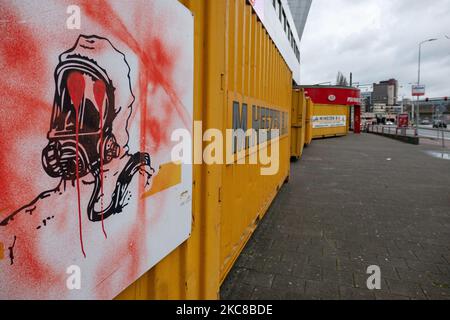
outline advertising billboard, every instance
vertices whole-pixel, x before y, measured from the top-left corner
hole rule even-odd
[[[70,0],[27,0],[23,1],[3,1],[0,10],[2,16],[0,52],[0,96],[1,159],[0,168],[0,299],[112,299],[188,238],[191,231],[192,207],[192,166],[171,162],[171,131],[181,128],[192,132],[193,106],[193,47],[194,27],[192,13],[176,0],[94,1]]]
[[[407,114],[399,114],[397,117],[397,124],[398,128],[407,128],[409,125],[409,115]]]
[[[425,85],[413,85],[412,88],[412,96],[424,96],[425,94]]]
[[[312,121],[312,126],[314,129],[323,128],[344,127],[346,126],[346,116],[344,115],[323,115],[319,116],[313,116]]]

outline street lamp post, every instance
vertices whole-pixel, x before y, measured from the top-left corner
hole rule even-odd
[[[419,43],[419,47],[418,64],[418,78],[417,85],[420,85],[421,71],[421,49],[422,45],[428,42],[436,41],[438,39],[433,38],[432,39],[428,39],[423,41]],[[417,96],[417,101],[416,120],[416,130],[418,131],[419,126],[418,128],[419,123],[420,113],[419,96]]]

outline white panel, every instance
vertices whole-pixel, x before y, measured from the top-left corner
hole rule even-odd
[[[177,165],[171,162],[171,149],[178,143],[171,141],[171,134],[176,128],[192,132],[194,61],[194,21],[192,13],[177,0],[91,1],[69,0],[27,0],[23,1],[2,1],[1,8],[4,20],[0,24],[2,39],[0,43],[0,125],[3,145],[0,190],[0,299],[111,299],[124,290],[189,237],[192,223],[192,164]]]

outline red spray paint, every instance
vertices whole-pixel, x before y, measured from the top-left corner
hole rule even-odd
[[[86,255],[84,249],[82,230],[81,211],[80,181],[79,176],[79,115],[79,110],[84,95],[85,85],[85,81],[82,73],[78,72],[73,72],[68,76],[67,83],[67,87],[73,104],[75,109],[75,116],[76,138],[76,182],[77,190],[78,210],[79,228],[80,242],[82,253],[86,259]]]
[[[191,128],[191,119],[184,108],[182,103],[171,83],[167,76],[168,72],[167,67],[171,65],[171,57],[169,53],[162,48],[162,44],[159,40],[153,41],[147,45],[142,46],[119,16],[107,2],[101,4],[101,9],[104,14],[98,15],[99,5],[95,2],[85,0],[80,3],[84,12],[92,19],[108,30],[113,35],[119,39],[131,49],[139,58],[144,68],[146,75],[151,82],[162,87],[172,102],[172,106],[181,118],[183,123],[187,128]],[[148,52],[154,51],[156,46],[156,55],[149,55]],[[163,67],[159,66],[162,62]]]
[[[102,230],[104,234],[105,238],[107,238],[107,234],[105,229],[103,212],[104,206],[103,200],[104,190],[103,180],[104,176],[104,171],[103,166],[104,166],[103,143],[103,116],[104,118],[103,110],[103,106],[106,93],[106,87],[103,81],[98,80],[94,82],[94,88],[93,88],[95,100],[99,110],[100,118],[100,148],[99,152],[100,156],[100,177],[101,199],[100,198],[101,206],[101,210],[102,214],[101,216]]]
[[[20,157],[26,164],[26,172],[39,172],[41,165],[41,159],[23,158],[23,152],[17,153],[13,152],[16,144],[20,146],[17,150],[24,150],[20,144],[22,139],[29,136],[38,137],[48,129],[48,122],[38,121],[48,109],[48,104],[42,97],[42,88],[46,86],[46,81],[43,77],[46,71],[47,65],[46,56],[43,52],[41,33],[35,34],[30,27],[31,23],[18,23],[24,19],[16,3],[0,1],[0,9],[2,37],[0,48],[0,68],[2,72],[2,78],[0,86],[2,120],[6,120],[3,116],[8,113],[12,115],[12,109],[15,117],[8,121],[1,121],[0,128],[2,135],[0,139],[0,157],[2,161],[0,168],[0,189],[2,193],[0,200],[1,207],[5,209],[6,207],[15,208],[29,200],[30,194],[35,194],[41,191],[37,184],[31,183],[23,183],[23,170],[15,170],[14,167]],[[19,122],[23,125],[14,125],[12,129],[10,125],[15,121]],[[29,108],[22,108],[17,106],[34,106]],[[20,184],[20,193],[16,190]],[[0,214],[6,213],[10,210],[6,210]]]

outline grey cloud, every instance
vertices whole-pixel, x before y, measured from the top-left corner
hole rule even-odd
[[[310,13],[301,47],[302,55],[302,83],[317,83],[325,81],[333,81],[338,71],[346,73],[353,72],[355,81],[362,83],[371,83],[393,77],[397,78],[404,87],[401,93],[408,95],[410,90],[408,83],[417,81],[418,42],[430,38],[441,38],[437,41],[423,45],[422,66],[422,83],[427,85],[427,96],[437,96],[450,95],[450,40],[445,39],[444,34],[450,35],[450,0],[421,1],[417,0],[314,0]]]

